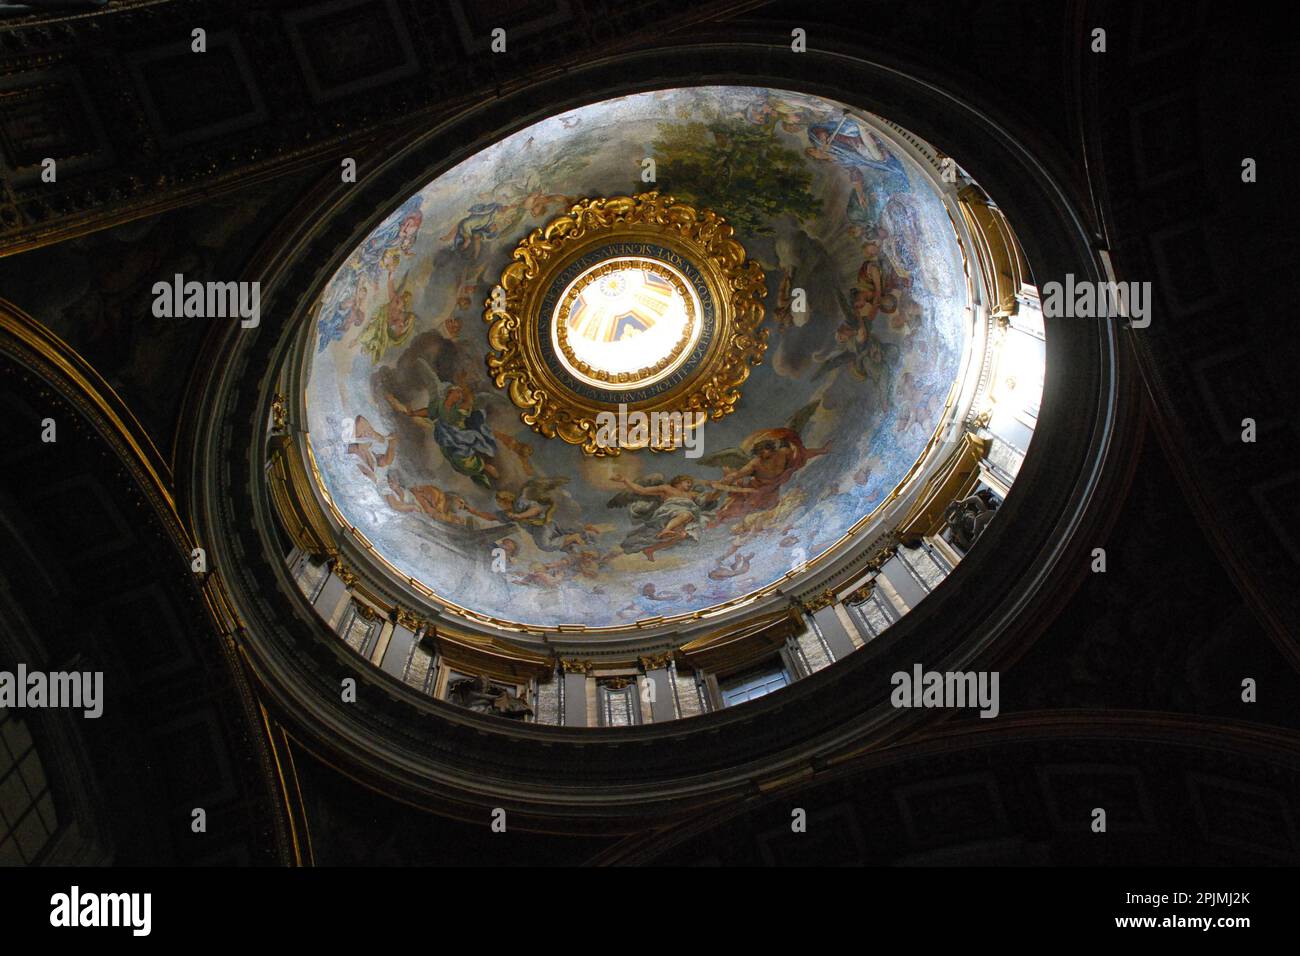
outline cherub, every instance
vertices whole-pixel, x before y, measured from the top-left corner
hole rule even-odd
[[[655,583],[647,582],[640,590],[641,596],[649,600],[656,601],[675,601],[679,599],[679,593],[672,591],[662,592],[658,591]]]
[[[925,410],[924,396],[915,377],[911,371],[902,371],[896,390],[896,401],[899,411],[895,425],[895,432],[902,433],[913,425],[922,424],[921,416]]]
[[[564,583],[563,576],[554,573],[548,565],[538,562],[532,562],[528,574],[516,572],[512,575],[514,583],[518,584],[551,589],[558,587]]]
[[[505,537],[493,542],[493,557],[495,562],[498,556],[502,559],[505,568],[509,568],[515,561],[519,554],[519,543],[512,537]]]
[[[736,554],[730,563],[725,563],[725,558],[717,559],[717,566],[708,573],[708,577],[713,580],[724,580],[748,573],[753,554],[749,553],[746,554]]]
[[[863,288],[854,288],[851,293],[852,303],[836,289],[836,297],[845,319],[837,326],[834,335],[834,344],[813,354],[813,360],[819,364],[812,377],[814,381],[842,365],[856,363],[861,353],[869,344],[871,327],[878,305],[878,300],[872,292]]]
[[[400,483],[394,475],[390,474],[386,476],[388,488],[384,493],[385,500],[394,510],[405,513],[420,512],[434,520],[446,525],[466,526],[470,521],[458,511],[465,505],[463,499],[458,495],[447,492],[435,485],[429,484],[418,485],[407,488]]]
[[[468,525],[470,520],[460,513],[466,504],[460,495],[447,492],[433,484],[423,484],[410,487],[411,493],[420,507],[426,515],[445,524]]]
[[[901,296],[893,292],[887,292],[880,300],[879,309],[881,313],[889,317],[890,328],[905,335],[911,335],[922,327],[924,311],[922,305],[909,295],[905,294]]]
[[[359,462],[358,466],[372,481],[376,481],[383,470],[392,464],[396,451],[396,443],[395,436],[378,432],[363,415],[357,415],[353,420],[344,422],[343,439],[347,453],[356,457]],[[382,453],[376,454],[373,447],[381,442],[387,443]]]
[[[548,572],[558,576],[558,580],[568,581],[580,576],[593,579],[597,577],[603,562],[599,555],[590,550],[573,550],[566,553],[564,557],[543,566]]]
[[[811,377],[814,381],[841,368],[847,368],[857,378],[872,384],[876,402],[883,403],[888,397],[888,380],[901,353],[898,344],[881,341],[874,333],[852,339],[835,350],[815,355],[815,359],[822,363]]]

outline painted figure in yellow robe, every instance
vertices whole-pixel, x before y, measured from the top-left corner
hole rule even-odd
[[[415,316],[411,309],[412,293],[403,289],[406,276],[395,287],[393,279],[394,271],[390,268],[387,275],[388,299],[377,311],[358,335],[356,340],[374,363],[378,363],[388,349],[403,345],[410,339],[414,330]],[[386,257],[386,263],[395,268],[396,263]]]

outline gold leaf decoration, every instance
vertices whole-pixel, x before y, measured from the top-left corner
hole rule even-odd
[[[667,249],[691,264],[704,282],[714,306],[714,332],[705,354],[676,384],[650,399],[627,405],[639,411],[692,413],[714,422],[733,412],[751,367],[760,363],[767,347],[767,330],[761,328],[764,316],[765,274],[757,262],[751,261],[726,220],[711,210],[700,210],[655,191],[631,196],[583,199],[557,218],[527,234],[517,245],[484,309],[489,349],[486,360],[490,377],[521,411],[521,420],[546,438],[559,438],[594,456],[617,455],[621,448],[598,442],[597,416],[618,406],[586,395],[545,365],[540,337],[542,299],[555,278],[575,260],[603,244],[622,241],[652,243]],[[631,445],[669,451],[673,444],[653,445],[648,438],[644,445]]]

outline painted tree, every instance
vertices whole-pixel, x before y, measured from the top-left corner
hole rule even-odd
[[[661,123],[658,136],[652,145],[658,158],[658,189],[682,200],[711,209],[726,217],[741,238],[748,234],[771,234],[770,220],[786,212],[802,219],[820,214],[822,202],[810,192],[811,176],[800,153],[778,142],[770,126],[715,121],[707,123],[698,121],[680,125]]]

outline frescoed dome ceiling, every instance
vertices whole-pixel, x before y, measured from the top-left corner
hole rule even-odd
[[[349,257],[324,290],[316,311],[306,397],[309,435],[323,488],[339,514],[398,571],[425,584],[439,600],[494,619],[534,626],[624,627],[638,620],[688,614],[742,599],[826,552],[885,501],[914,465],[940,424],[967,346],[969,303],[961,249],[939,190],[888,125],[838,103],[792,92],[746,87],[680,88],[608,100],[544,120],[480,151],[409,197]],[[488,375],[486,306],[519,240],[585,198],[635,195],[649,190],[719,213],[765,274],[767,351],[744,384],[735,412],[700,428],[700,454],[632,451],[606,458],[534,432]],[[672,362],[696,307],[664,274],[631,260],[582,284],[569,330],[583,364],[615,373],[649,359]],[[654,184],[641,179],[653,159]]]

